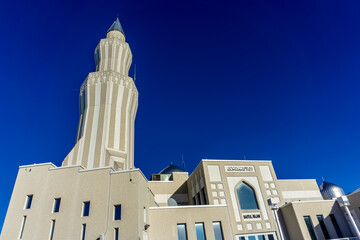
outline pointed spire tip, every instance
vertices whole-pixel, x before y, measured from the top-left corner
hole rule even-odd
[[[123,34],[125,35],[122,27],[119,20],[118,15],[116,19],[108,30],[107,32],[109,32],[115,30],[119,31]]]

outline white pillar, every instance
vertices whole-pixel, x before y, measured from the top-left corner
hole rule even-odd
[[[279,230],[280,236],[280,240],[285,240],[282,229],[279,219],[277,211],[279,211],[275,209],[274,211],[273,209],[274,213],[276,222]]]
[[[345,209],[347,214],[348,214],[350,221],[353,227],[353,229],[354,229],[358,239],[360,239],[360,233],[359,229],[358,229],[356,224],[347,206],[344,206]]]

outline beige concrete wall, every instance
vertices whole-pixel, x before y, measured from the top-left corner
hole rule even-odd
[[[350,207],[349,205],[348,207],[351,213],[358,228],[359,230],[360,228],[360,190],[359,190],[347,195],[348,199],[350,203]]]
[[[282,203],[289,202],[302,200],[300,201],[313,200],[323,200],[322,196],[318,187],[317,183],[315,179],[299,179],[301,180],[295,179],[297,180],[278,180],[278,188],[280,192],[284,202]]]
[[[188,179],[187,184],[188,191],[189,205],[200,205],[205,203],[209,204],[209,199],[206,185],[204,177],[204,173],[203,164],[201,161],[191,174]],[[200,193],[201,189],[204,189],[205,197],[205,202],[202,198]]]
[[[186,223],[189,239],[195,239],[195,222],[204,222],[207,238],[211,240],[214,236],[212,225],[212,221],[221,221],[225,239],[233,239],[237,236],[249,234],[265,234],[275,232],[279,235],[273,212],[268,203],[269,198],[278,198],[280,207],[284,201],[280,191],[315,190],[315,184],[313,180],[307,181],[278,181],[270,161],[221,161],[205,160],[200,163],[188,179],[188,173],[174,173],[172,182],[148,182],[140,170],[114,171],[111,167],[88,170],[80,166],[64,167],[57,168],[52,164],[33,165],[20,167],[0,240],[17,239],[20,231],[23,216],[27,216],[23,239],[32,240],[48,240],[52,220],[56,220],[54,235],[54,240],[73,239],[80,239],[82,223],[87,225],[86,234],[86,239],[96,239],[101,234],[105,234],[105,240],[112,240],[114,236],[114,229],[119,227],[119,232],[122,239],[177,239],[177,224]],[[330,212],[335,215],[342,230],[347,237],[352,236],[340,207],[331,200],[327,201],[309,201],[293,202],[281,207],[281,214],[286,224],[290,239],[310,239],[303,217],[311,216],[319,239],[322,239],[321,230],[316,217],[319,213],[323,215],[331,236],[336,236],[329,217]],[[204,187],[206,193],[206,198],[209,205],[196,206],[162,207],[155,201],[157,195],[171,196],[178,194],[193,196]],[[254,210],[241,210],[237,196],[236,188],[242,182],[246,182],[254,189],[259,208]],[[122,204],[122,220],[113,221],[113,212],[115,204]],[[83,201],[90,201],[90,216],[82,217]],[[60,213],[52,213],[55,198],[61,198]],[[34,195],[31,209],[25,209],[26,196],[30,194]],[[349,196],[354,210],[358,202],[358,195]],[[261,218],[253,219],[245,219],[244,215],[255,214],[260,214]],[[149,229],[145,230],[146,223],[150,225]]]
[[[105,234],[105,239],[113,239],[115,227],[119,228],[119,232],[124,239],[142,239],[144,226],[147,222],[148,216],[144,217],[148,212],[149,206],[155,206],[153,195],[147,186],[147,181],[139,170],[117,172],[113,172],[111,168],[84,170],[80,167],[54,168],[53,164],[20,167],[0,239],[5,240],[18,238],[23,216],[27,216],[23,235],[23,239],[32,240],[48,240],[52,220],[56,220],[54,235],[54,239],[80,239],[82,224],[86,224],[86,239],[96,239],[101,234]],[[113,221],[114,204],[122,204],[121,220]],[[83,201],[90,201],[90,216],[82,217]],[[30,209],[24,209],[26,197],[29,193],[33,195],[33,201]],[[61,198],[60,212],[53,213],[54,198]]]
[[[217,221],[221,222],[223,233],[226,240],[234,239],[230,224],[226,206],[182,206],[178,207],[160,207],[150,208],[149,215],[151,225],[148,231],[150,239],[159,240],[178,240],[177,229],[177,224],[185,223],[187,231],[188,239],[191,240],[196,239],[195,223],[200,222],[204,223],[205,232],[207,240],[215,240],[212,222]]]
[[[237,235],[248,233],[255,233],[278,232],[274,215],[268,203],[268,198],[277,198],[280,203],[281,197],[277,188],[277,178],[272,165],[271,161],[259,161],[239,160],[235,161],[225,160],[203,160],[201,164],[197,168],[201,168],[204,175],[205,182],[204,183],[207,192],[209,205],[227,205],[231,222],[232,232]],[[236,188],[241,182],[245,182],[254,188],[259,207],[259,210],[241,210],[237,196]],[[244,219],[244,215],[252,214],[255,213],[260,214],[261,218],[252,220]]]
[[[286,205],[286,207],[284,206],[279,209],[282,209],[278,211],[279,215],[281,215],[281,219],[284,221],[281,221],[281,227],[284,232],[285,235],[286,233],[287,239],[296,239],[297,235],[295,234],[299,234],[299,236],[301,232],[299,220],[296,216],[296,214],[293,208]],[[291,235],[289,234],[292,233]]]
[[[188,179],[188,172],[174,172],[172,176],[172,181],[149,181],[148,184],[149,188],[151,189],[155,196],[155,200],[159,206],[168,206],[167,202],[170,197],[176,200],[179,205],[188,205],[188,190],[186,182]]]
[[[281,207],[280,210],[284,218],[290,239],[306,240],[311,239],[310,235],[304,220],[304,216],[310,216],[311,220],[313,224],[315,233],[318,240],[326,239],[323,234],[318,220],[316,215],[323,215],[325,224],[331,238],[337,239],[336,231],[330,219],[329,214],[334,214],[339,226],[343,233],[345,237],[353,237],[348,226],[346,223],[346,220],[342,211],[338,204],[333,200],[321,200],[319,201],[309,201],[293,202]]]

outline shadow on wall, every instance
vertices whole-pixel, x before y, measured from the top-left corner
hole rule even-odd
[[[187,186],[187,182],[185,182],[169,197],[176,201],[177,205],[190,205],[189,203],[188,190]]]
[[[278,210],[277,214],[278,212],[279,221],[282,227],[282,229],[285,239],[290,239],[287,229],[284,218],[282,212],[283,211]]]
[[[311,220],[314,225],[314,231],[315,235],[322,239],[330,239],[345,238],[350,239],[354,237],[350,228],[348,224],[345,224],[348,222],[344,215],[343,211],[336,201],[331,210],[329,215],[324,217],[322,214],[316,215],[316,219]],[[307,230],[309,230],[309,225]]]

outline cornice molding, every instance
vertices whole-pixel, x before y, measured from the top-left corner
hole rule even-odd
[[[114,71],[102,71],[100,72],[95,72],[89,73],[89,74],[82,85],[80,89],[80,92],[82,92],[86,86],[99,83],[106,83],[111,82],[125,87],[134,90],[137,96],[138,92],[134,82],[132,78],[119,73]]]

